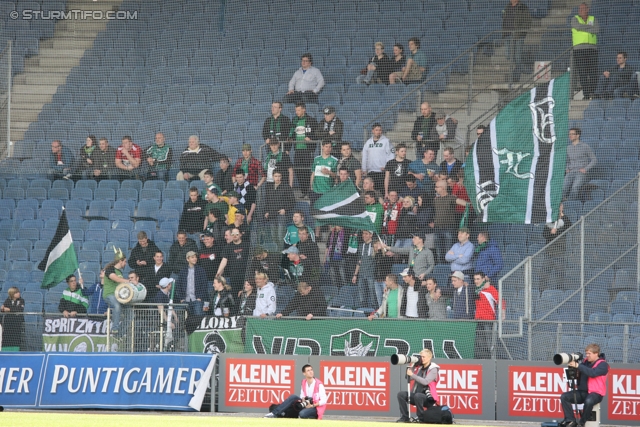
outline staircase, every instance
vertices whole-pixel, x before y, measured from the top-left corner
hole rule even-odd
[[[422,101],[430,102],[433,111],[444,111],[449,113],[463,106],[465,107],[452,114],[458,121],[457,133],[466,136],[466,127],[487,110],[500,101],[501,94],[509,89],[509,64],[506,58],[504,47],[499,47],[490,55],[480,51],[474,55],[473,84],[476,88],[489,88],[476,97],[471,106],[471,114],[467,114],[468,85],[468,75],[452,74],[449,78],[446,91],[439,94],[433,94],[427,93],[422,95]],[[555,0],[546,18],[538,19],[533,19],[532,28],[535,29],[525,40],[524,52],[528,46],[539,46],[544,29],[554,26],[561,26],[566,24],[566,19],[572,9],[580,4],[580,0]],[[395,128],[385,134],[394,142],[406,141],[411,142],[410,134],[418,111],[414,113],[408,112],[399,112]],[[588,101],[574,100],[570,104],[569,119],[582,119],[584,110],[588,106]],[[456,156],[461,159],[464,154],[463,146],[456,146]],[[531,76],[522,74],[521,81]],[[460,59],[468,61],[468,57]]]
[[[59,85],[64,84],[69,73],[73,67],[77,66],[85,51],[91,47],[98,33],[106,28],[107,20],[80,19],[58,20],[55,28],[54,37],[40,42],[38,55],[25,59],[24,73],[14,76],[12,90],[11,123],[11,137],[13,141],[21,141],[29,125],[36,120],[44,105],[50,102]],[[107,12],[115,8],[120,4],[122,0],[97,1],[89,2],[78,0],[67,0],[67,10],[86,10]]]

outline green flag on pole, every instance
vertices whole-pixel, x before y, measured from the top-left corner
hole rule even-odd
[[[39,269],[45,272],[40,288],[48,289],[65,280],[68,276],[73,274],[78,268],[78,263],[71,234],[69,228],[65,209],[63,207],[63,211],[59,221],[55,235],[46,252],[45,256],[38,266]]]
[[[333,187],[319,198],[312,207],[312,213],[315,219],[317,225],[335,225],[354,229],[374,231],[374,225],[365,207],[364,203],[355,186],[351,180],[347,180]]]
[[[560,77],[535,87],[507,104],[490,123],[488,128],[473,145],[465,164],[465,186],[481,222],[493,223],[541,223],[554,221],[558,214],[566,163],[566,149],[568,141],[569,72]]]

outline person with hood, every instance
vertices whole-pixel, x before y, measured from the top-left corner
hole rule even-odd
[[[275,287],[273,283],[269,281],[268,275],[265,273],[256,273],[255,278],[256,285],[258,289],[255,308],[253,311],[253,316],[262,318],[274,315],[276,310],[276,296]]]
[[[299,317],[306,317],[306,320],[310,320],[315,316],[326,317],[326,302],[323,295],[318,286],[313,286],[305,282],[300,282],[297,288],[297,292],[282,311],[276,315],[276,318],[280,318],[283,316],[288,316],[295,311]]]
[[[474,249],[475,267],[475,271],[481,271],[487,276],[495,280],[498,278],[499,274],[503,267],[503,260],[499,249],[495,241],[491,240],[488,231],[481,231],[478,235],[478,244]]]

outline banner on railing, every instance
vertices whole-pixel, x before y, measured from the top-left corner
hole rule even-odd
[[[243,353],[242,329],[245,318],[237,317],[223,317],[207,316],[202,318],[195,331],[190,334],[188,342],[189,348],[189,352],[196,353],[218,354],[219,353]]]
[[[18,356],[14,353],[0,354],[0,402],[6,407],[144,409],[191,411],[200,409],[205,392],[209,385],[216,357],[209,355],[167,353],[115,353],[93,354],[62,353],[58,354],[22,353]]]
[[[386,322],[349,319],[349,321],[323,320],[267,320],[248,317],[246,325],[246,334],[244,352],[258,354],[355,356],[363,357],[388,356],[395,354],[414,354],[425,348],[432,349],[435,357],[453,359],[468,359],[474,356],[476,322],[445,322],[433,321],[425,322],[403,321]]]
[[[94,320],[87,318],[75,318],[53,317],[45,316],[44,322],[43,345],[44,352],[79,352],[84,353],[114,351],[118,351],[118,344],[113,338],[111,341],[111,349],[107,349],[107,320]]]

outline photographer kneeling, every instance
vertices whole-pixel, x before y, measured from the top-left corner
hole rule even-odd
[[[311,365],[306,364],[301,368],[304,376],[301,387],[301,397],[294,395],[289,396],[284,402],[278,405],[269,412],[264,418],[276,418],[281,416],[290,408],[294,405],[299,411],[299,418],[314,419],[322,419],[327,403],[327,395],[324,385],[319,380],[314,378],[314,373]]]
[[[399,392],[397,396],[399,403],[401,414],[401,418],[396,422],[412,422],[409,415],[407,401],[416,406],[417,419],[420,420],[425,409],[430,407],[437,403],[438,399],[436,388],[439,378],[439,366],[431,362],[433,355],[432,351],[428,349],[423,349],[420,353],[420,361],[415,364],[413,368],[407,368],[407,375],[414,384],[409,396],[406,390]]]
[[[577,375],[578,383],[577,390],[572,390],[564,393],[560,396],[564,414],[564,419],[560,424],[561,427],[569,427],[584,426],[586,422],[590,417],[594,406],[601,402],[606,392],[606,380],[609,369],[609,365],[604,359],[600,357],[600,348],[598,344],[589,344],[585,350],[585,359],[580,363],[574,360],[568,363],[569,368],[577,368]],[[584,404],[583,409],[582,420],[576,420],[573,409],[573,404]]]

